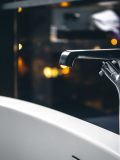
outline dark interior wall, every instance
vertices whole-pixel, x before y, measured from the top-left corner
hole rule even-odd
[[[13,44],[14,32],[13,32],[14,16],[13,11],[0,11],[0,95],[8,96],[13,97],[14,83],[14,61]]]

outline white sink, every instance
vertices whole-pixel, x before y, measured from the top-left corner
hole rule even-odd
[[[27,102],[10,98],[0,97],[0,160],[76,160],[74,159],[81,160],[120,160],[120,136],[114,133],[89,123],[73,117],[51,109],[42,106]]]

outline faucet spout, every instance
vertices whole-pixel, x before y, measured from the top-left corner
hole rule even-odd
[[[120,49],[103,49],[99,50],[67,50],[63,52],[62,53],[60,57],[59,63],[60,65],[64,65],[67,66],[72,67],[76,59],[93,59],[108,60],[115,60],[120,59]]]

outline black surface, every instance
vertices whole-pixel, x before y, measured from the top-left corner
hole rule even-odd
[[[13,44],[13,26],[13,12],[2,12],[1,10],[0,15],[0,95],[9,96],[13,96],[13,89],[14,79],[13,81],[14,75],[14,61]]]

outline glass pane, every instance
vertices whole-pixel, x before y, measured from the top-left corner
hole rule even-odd
[[[118,97],[117,92],[113,85],[109,81],[106,77],[100,77],[98,73],[100,71],[102,62],[95,60],[84,60],[76,62],[73,68],[61,68],[59,65],[59,59],[62,51],[70,49],[89,49],[112,48],[119,48],[120,46],[118,41],[119,37],[113,30],[104,31],[95,24],[94,20],[92,20],[92,16],[97,13],[100,13],[107,10],[108,7],[106,6],[96,4],[88,5],[78,5],[80,4],[72,4],[68,7],[64,8],[59,5],[37,7],[31,8],[22,9],[22,11],[17,13],[17,40],[19,45],[18,60],[18,92],[19,98],[40,104],[68,114],[76,117],[90,122],[107,129],[112,131],[118,134]],[[120,6],[118,5],[112,9],[116,15],[120,16]]]

